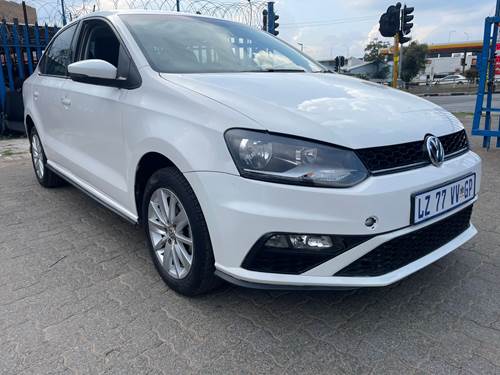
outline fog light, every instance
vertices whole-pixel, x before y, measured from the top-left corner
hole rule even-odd
[[[321,249],[330,248],[333,246],[331,238],[328,236],[306,235],[290,235],[290,241],[293,247],[299,249]]]
[[[341,237],[325,235],[301,234],[274,234],[265,241],[264,248],[307,250],[315,251],[319,250],[332,251],[340,251],[346,248],[344,241]]]
[[[281,248],[288,248],[289,246],[286,235],[274,235],[266,241],[265,245],[266,247]]]

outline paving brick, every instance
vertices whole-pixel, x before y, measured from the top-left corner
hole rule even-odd
[[[484,159],[483,195],[475,207],[473,221],[480,232],[478,236],[458,250],[414,275],[390,287],[354,291],[310,292],[292,292],[249,290],[227,285],[212,294],[192,299],[182,297],[167,288],[156,272],[146,249],[143,231],[123,221],[72,187],[44,190],[35,181],[29,159],[20,154],[13,158],[0,158],[0,373],[5,374],[142,374],[215,374],[226,373],[249,374],[333,374],[500,374],[500,167],[500,151],[485,152],[479,148],[480,140],[472,139],[473,147]]]

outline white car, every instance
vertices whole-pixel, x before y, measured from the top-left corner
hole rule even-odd
[[[127,220],[144,226],[154,264],[169,287],[188,296],[210,290],[220,278],[241,285],[266,288],[349,288],[389,285],[426,266],[461,246],[477,233],[469,218],[480,187],[481,161],[469,148],[466,132],[459,121],[447,111],[416,96],[365,81],[327,72],[322,66],[270,34],[226,20],[188,14],[134,11],[91,13],[63,28],[52,40],[34,74],[24,84],[25,122],[30,141],[35,175],[43,187],[54,187],[67,180]]]
[[[468,83],[469,81],[467,78],[462,75],[458,74],[454,74],[456,75],[449,75],[442,78],[434,82],[435,85],[460,85]]]

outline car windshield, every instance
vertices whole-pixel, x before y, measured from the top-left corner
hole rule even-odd
[[[265,32],[234,22],[217,19],[184,15],[154,14],[125,14],[120,16],[126,25],[153,69],[159,72],[170,73],[203,73],[226,72],[318,72],[325,71],[322,67],[285,43]]]

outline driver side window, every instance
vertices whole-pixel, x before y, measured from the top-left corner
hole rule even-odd
[[[82,35],[81,44],[79,50],[79,56],[78,60],[99,59],[106,61],[118,68],[120,49],[120,42],[113,31],[104,21],[98,20],[92,20],[84,23],[82,31]]]

